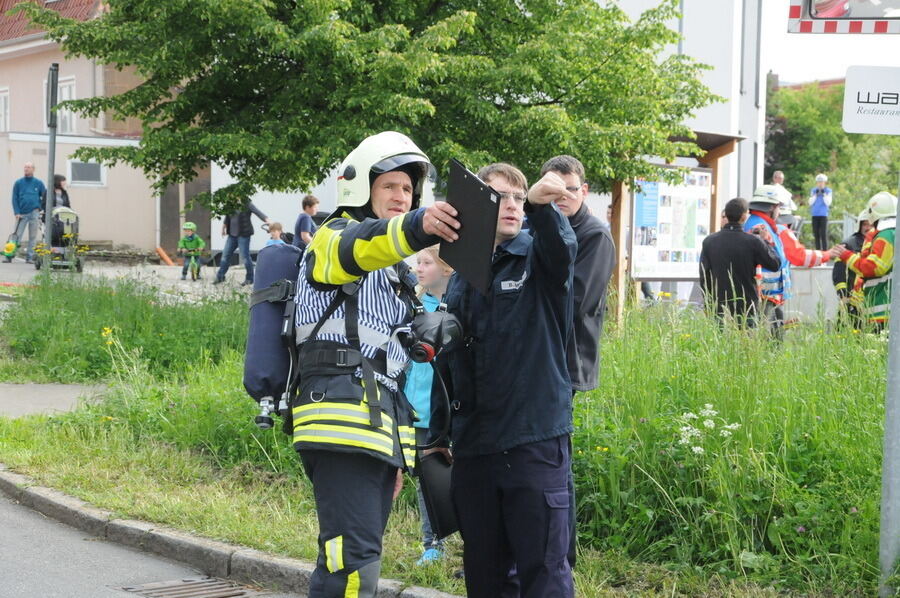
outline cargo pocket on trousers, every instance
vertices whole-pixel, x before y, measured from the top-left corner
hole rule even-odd
[[[555,564],[565,559],[569,548],[569,498],[568,489],[564,487],[555,489],[546,489],[544,493],[548,509],[548,521],[547,540],[544,559],[545,564]]]

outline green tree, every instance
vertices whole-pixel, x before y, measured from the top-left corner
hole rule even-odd
[[[650,155],[670,159],[696,151],[694,144],[669,142],[670,136],[691,134],[682,124],[694,111],[716,99],[698,79],[703,66],[683,55],[662,56],[664,48],[678,38],[664,23],[676,15],[676,0],[666,0],[633,22],[613,1],[601,5],[594,0],[304,0],[108,0],[103,16],[87,22],[70,21],[32,1],[16,5],[70,54],[136,70],[145,83],[120,95],[71,101],[67,106],[88,117],[107,112],[117,118],[138,117],[144,125],[140,147],[80,149],[79,157],[131,164],[158,178],[159,187],[192,178],[197,167],[212,161],[222,164],[240,182],[207,199],[213,208],[224,209],[256,187],[267,189],[306,189],[322,179],[364,136],[389,128],[410,134],[442,170],[453,156],[475,166],[494,160],[512,161],[534,176],[545,157],[564,152],[581,156],[595,187],[607,188],[613,179],[659,175],[663,171],[639,158]]]
[[[798,89],[784,88],[770,91],[767,108],[766,157],[766,181],[770,180],[772,171],[784,170],[787,185],[794,193],[806,198],[817,173],[826,173],[829,178],[828,185],[834,190],[836,215],[847,212],[856,216],[870,196],[886,189],[896,194],[900,161],[900,140],[895,136],[848,134],[841,129],[844,85],[821,88],[815,82]]]

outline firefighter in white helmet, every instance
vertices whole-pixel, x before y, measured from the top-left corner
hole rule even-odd
[[[835,245],[831,250],[831,254],[836,258],[846,263],[848,269],[857,275],[856,287],[862,289],[864,299],[863,316],[871,330],[879,331],[886,326],[890,315],[891,292],[894,255],[897,197],[886,191],[882,191],[872,196],[867,203],[868,216],[867,220],[872,223],[875,232],[870,241],[868,239],[860,252],[854,252],[842,245]]]
[[[339,166],[337,209],[316,233],[304,256],[297,285],[295,318],[299,381],[292,402],[293,442],[313,487],[319,524],[319,555],[308,593],[311,598],[372,597],[376,594],[381,562],[382,537],[394,497],[402,484],[401,471],[412,464],[415,444],[411,409],[398,391],[397,379],[409,358],[395,331],[411,320],[411,289],[403,259],[441,240],[457,240],[456,210],[443,201],[423,209],[420,200],[431,191],[428,179],[433,169],[428,157],[405,135],[388,131],[364,139]]]

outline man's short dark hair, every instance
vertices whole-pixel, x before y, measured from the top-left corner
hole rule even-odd
[[[546,161],[541,168],[540,175],[542,177],[548,172],[553,171],[564,175],[575,174],[579,177],[579,182],[584,185],[585,179],[585,172],[583,164],[576,158],[570,155],[558,155]]]
[[[302,199],[302,208],[305,209],[313,207],[320,203],[318,198],[313,195],[309,194]]]
[[[744,214],[749,212],[748,203],[745,199],[739,197],[731,199],[727,202],[724,209],[724,213],[729,223],[739,223]]]

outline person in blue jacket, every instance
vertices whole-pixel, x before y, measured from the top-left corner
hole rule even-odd
[[[814,238],[815,249],[826,251],[830,248],[829,244],[827,231],[829,211],[833,200],[832,189],[826,185],[828,179],[825,174],[820,173],[816,177],[816,186],[811,189],[810,196],[810,205]]]
[[[464,342],[441,357],[438,367],[447,361],[453,410],[450,435],[453,465],[450,492],[464,544],[463,560],[468,598],[495,598],[514,594],[523,598],[574,597],[572,572],[568,561],[570,504],[567,481],[571,458],[569,437],[572,431],[572,387],[567,364],[567,342],[572,329],[574,306],[574,263],[578,244],[568,219],[553,202],[562,198],[575,199],[560,176],[550,171],[528,191],[525,176],[510,164],[491,164],[477,174],[501,196],[492,263],[493,280],[487,297],[457,275],[451,279],[445,300],[449,312],[459,318],[464,330]],[[429,424],[433,439],[444,426],[436,409]],[[515,563],[519,588],[509,588],[509,573]],[[521,229],[527,212],[531,235]],[[449,448],[440,449],[447,457],[451,457]]]
[[[418,298],[427,312],[436,312],[445,293],[453,270],[439,255],[438,244],[424,249],[417,254],[417,263],[415,273],[421,292]],[[418,421],[414,423],[417,445],[426,444],[429,427],[434,378],[434,371],[430,363],[410,362],[406,375],[404,393],[415,411]],[[417,490],[422,529],[424,551],[416,565],[425,565],[443,558],[443,541],[434,535],[425,505],[424,497],[420,484]]]
[[[34,259],[34,248],[37,237],[41,211],[46,193],[46,188],[43,182],[34,176],[34,164],[27,161],[24,165],[24,176],[14,183],[12,194],[12,205],[16,220],[16,234],[21,244],[26,227],[29,235],[26,254],[26,262],[31,263]]]

